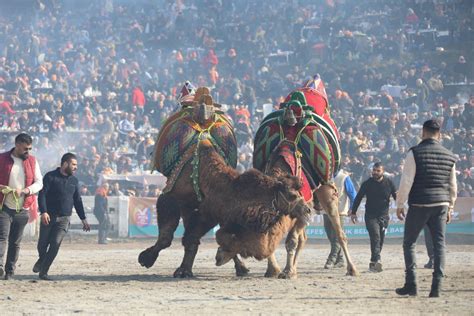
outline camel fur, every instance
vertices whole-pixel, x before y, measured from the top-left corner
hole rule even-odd
[[[159,235],[155,245],[143,251],[139,256],[140,264],[148,268],[154,264],[161,250],[170,246],[173,239],[173,235],[182,217],[185,229],[182,241],[185,251],[181,265],[174,273],[174,277],[193,277],[192,268],[200,242],[200,238],[212,228],[218,224],[223,227],[231,225],[237,229],[241,226],[248,227],[257,233],[266,232],[273,224],[273,218],[292,217],[308,217],[310,211],[303,200],[298,196],[299,182],[297,178],[291,177],[273,178],[253,169],[241,174],[226,164],[224,160],[216,151],[208,140],[204,140],[199,143],[199,186],[202,196],[202,201],[198,202],[190,176],[193,166],[189,161],[184,167],[172,190],[161,195],[158,199],[157,204]],[[231,259],[235,261],[237,275],[247,275],[248,270],[235,254]]]
[[[297,277],[297,259],[307,239],[305,230],[308,219],[301,217],[283,216],[275,220],[274,225],[264,233],[260,233],[241,228],[237,230],[231,225],[225,226],[218,230],[216,234],[216,240],[220,246],[216,256],[216,264],[221,265],[229,261],[235,254],[239,254],[243,257],[254,257],[259,260],[267,258],[268,262],[267,270],[264,276],[293,279]],[[336,231],[338,238],[347,260],[347,274],[354,276],[358,275],[357,270],[351,259],[347,246],[347,239],[340,225],[340,220],[338,212],[338,208],[337,189],[332,185],[326,184],[318,187],[314,192],[314,197],[326,211]],[[280,177],[292,174],[291,169],[281,156],[276,155],[270,161],[267,169],[267,173],[275,177]],[[287,253],[287,259],[286,266],[282,272],[275,258],[274,252],[285,235],[287,234],[285,245]],[[312,209],[315,202],[311,201],[307,201],[308,208]]]

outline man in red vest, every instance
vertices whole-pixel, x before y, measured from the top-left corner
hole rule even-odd
[[[28,222],[28,210],[35,202],[35,194],[39,192],[43,186],[42,177],[38,163],[35,157],[29,154],[32,148],[32,138],[28,134],[22,133],[15,138],[15,147],[9,151],[0,154],[0,276],[5,275],[6,280],[11,279],[14,274],[15,266],[19,256],[20,244],[25,226]],[[5,266],[3,258],[8,248]]]

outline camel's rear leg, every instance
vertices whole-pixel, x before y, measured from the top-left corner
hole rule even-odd
[[[193,277],[192,269],[194,262],[200,243],[201,237],[205,235],[210,229],[214,227],[217,223],[208,219],[204,219],[199,212],[200,211],[196,211],[191,213],[191,215],[183,218],[185,230],[184,235],[182,239],[182,243],[185,251],[184,256],[182,262],[180,266],[174,273],[174,277],[178,277],[182,278]]]
[[[281,271],[281,270],[276,260],[275,253],[272,253],[267,259],[267,269],[264,276],[270,278],[274,277],[278,277]]]
[[[160,251],[170,246],[174,237],[174,233],[179,223],[180,215],[179,207],[175,199],[166,192],[158,197],[157,204],[158,222],[159,234],[157,242],[152,247],[148,248],[140,253],[138,260],[141,265],[147,268],[153,266],[158,257]]]
[[[359,274],[350,256],[348,249],[348,243],[347,238],[341,226],[339,213],[338,210],[337,197],[337,193],[334,187],[330,185],[322,185],[319,189],[315,191],[317,197],[327,214],[336,233],[336,235],[343,251],[347,262],[347,275],[358,276]]]

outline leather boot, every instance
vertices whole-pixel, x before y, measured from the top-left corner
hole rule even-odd
[[[405,283],[405,284],[402,288],[398,288],[394,291],[399,295],[402,295],[417,296],[417,287],[415,283]]]

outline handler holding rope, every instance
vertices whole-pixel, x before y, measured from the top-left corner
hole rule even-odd
[[[28,154],[32,149],[32,139],[30,135],[21,132],[15,139],[15,147],[9,151],[0,154],[0,277],[5,274],[5,280],[11,279],[14,274],[15,266],[19,256],[20,244],[25,226],[28,222],[29,216],[29,210],[35,203],[35,199],[34,194],[38,193],[43,187],[42,177],[38,163],[35,157]],[[3,258],[8,248],[5,267]]]

